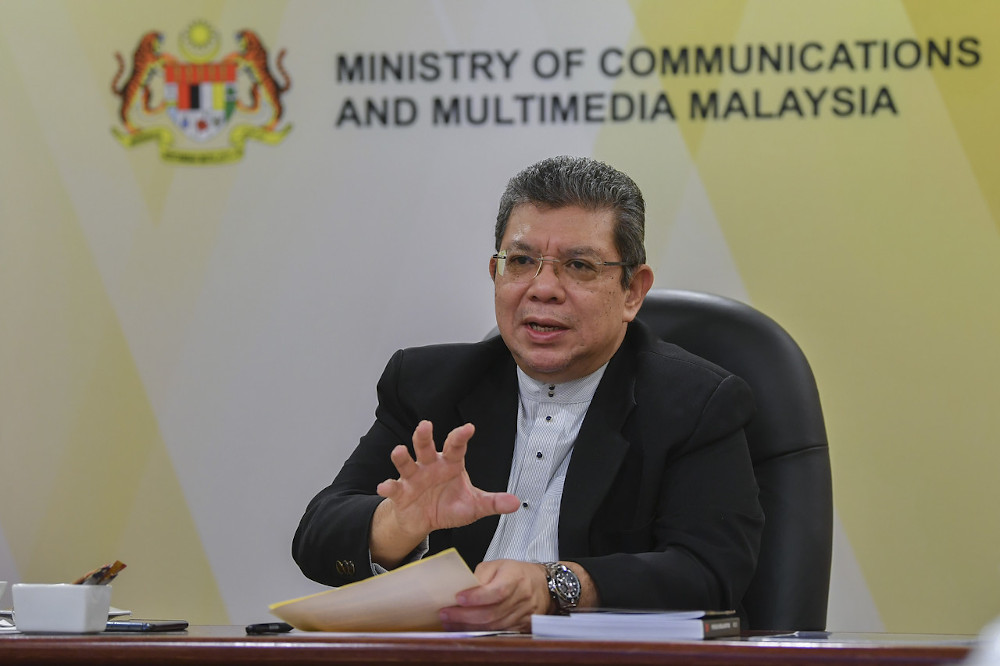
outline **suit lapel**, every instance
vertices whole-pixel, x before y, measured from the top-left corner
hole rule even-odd
[[[634,382],[636,367],[636,346],[643,344],[642,327],[632,324],[622,346],[610,362],[592,401],[575,443],[561,501],[559,527],[559,549],[561,558],[586,555],[589,551],[588,536],[591,520],[613,483],[629,446],[622,433],[624,424],[635,405]],[[515,442],[519,390],[513,361],[505,346],[498,340],[498,361],[490,366],[458,407],[460,418],[475,425],[476,431],[466,454],[466,469],[478,488],[493,492],[506,491],[511,467]],[[467,526],[453,530],[452,543],[469,562],[481,562],[497,528],[500,516],[490,516]]]
[[[591,521],[614,481],[629,446],[622,432],[624,424],[635,405],[634,388],[636,357],[628,338],[610,362],[594,396],[575,443],[561,499],[559,527],[559,558],[579,557],[589,554],[588,534]]]
[[[476,429],[466,454],[466,468],[474,484],[480,489],[492,492],[505,492],[507,487],[515,441],[518,395],[515,366],[506,347],[502,345],[503,355],[483,376],[479,384],[470,388],[470,394],[459,404],[459,414],[464,421],[473,423]],[[471,563],[482,560],[499,522],[499,516],[490,516],[453,531],[453,543]]]

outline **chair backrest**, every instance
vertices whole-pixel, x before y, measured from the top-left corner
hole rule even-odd
[[[801,349],[780,325],[749,305],[719,296],[689,291],[650,290],[638,316],[656,335],[716,364],[743,378],[754,392],[758,412],[745,430],[766,520],[757,570],[743,601],[751,629],[823,630],[826,623],[832,549],[833,502],[828,445],[818,391],[812,371]]]

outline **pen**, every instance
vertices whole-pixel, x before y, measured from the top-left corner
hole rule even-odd
[[[258,634],[283,633],[291,631],[294,628],[289,624],[282,622],[275,622],[273,623],[260,623],[247,625],[245,629],[247,634]]]
[[[777,641],[789,639],[810,640],[818,640],[827,639],[831,636],[830,632],[824,631],[803,631],[802,630],[789,633],[780,633],[753,637],[749,640],[773,641]]]

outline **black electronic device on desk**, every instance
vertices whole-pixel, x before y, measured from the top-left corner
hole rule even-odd
[[[189,624],[187,621],[181,620],[128,619],[130,620],[111,620],[107,622],[106,632],[154,632],[179,631],[186,630]]]

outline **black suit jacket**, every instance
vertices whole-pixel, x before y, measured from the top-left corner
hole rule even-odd
[[[559,558],[580,563],[593,579],[604,607],[736,609],[754,571],[763,519],[743,427],[753,414],[753,396],[743,380],[677,347],[655,339],[646,326],[634,321],[600,382],[575,443],[564,486],[559,519]],[[397,476],[388,454],[400,442],[411,447],[412,432],[421,419],[431,420],[439,444],[450,430],[469,421],[477,427],[465,460],[472,483],[487,491],[506,491],[514,446],[518,399],[515,364],[501,337],[478,343],[434,346],[397,351],[379,381],[375,422],[332,483],[311,501],[293,539],[293,555],[305,575],[323,584],[342,585],[369,576],[368,532],[371,517],[381,498],[374,494],[377,483]],[[429,536],[431,554],[454,546],[472,568],[482,560],[500,519],[494,515],[465,527],[438,531]]]

